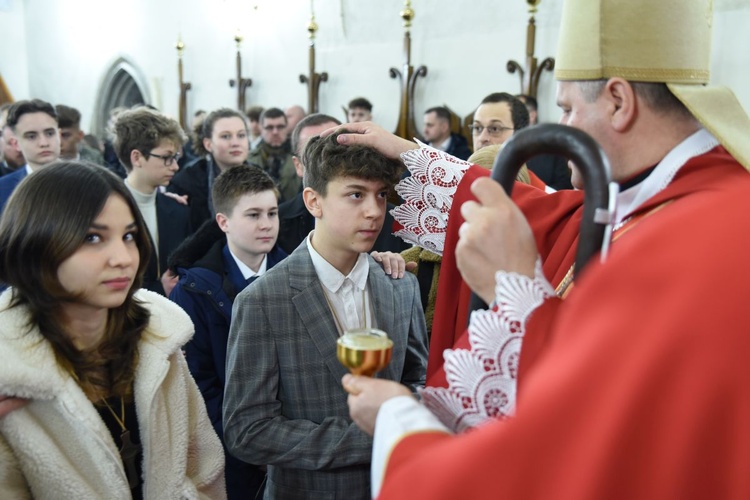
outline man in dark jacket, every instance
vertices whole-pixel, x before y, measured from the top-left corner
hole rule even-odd
[[[429,145],[437,149],[445,151],[449,154],[465,161],[471,154],[466,137],[451,132],[450,122],[451,116],[450,111],[445,107],[439,106],[428,109],[424,114],[423,131],[423,136]]]
[[[217,177],[212,189],[212,197],[216,218],[207,222],[175,252],[170,260],[170,268],[176,268],[181,278],[169,297],[185,309],[195,324],[195,336],[185,347],[189,368],[204,397],[209,415],[217,433],[223,441],[222,411],[227,343],[234,297],[258,277],[287,256],[276,244],[279,226],[278,217],[278,193],[272,179],[260,169],[240,166],[230,168]],[[240,498],[255,498],[255,494],[262,486],[264,474],[258,467],[242,462],[227,453],[226,458],[226,480],[229,499]]]

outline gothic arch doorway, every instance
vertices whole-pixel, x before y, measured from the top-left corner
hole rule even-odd
[[[146,85],[144,80],[135,66],[121,57],[112,65],[105,75],[99,93],[92,128],[99,137],[104,137],[105,135],[110,112],[114,107],[130,107],[140,104],[146,104],[148,94]]]

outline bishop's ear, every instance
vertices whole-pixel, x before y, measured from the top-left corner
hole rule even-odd
[[[622,132],[630,128],[637,115],[637,98],[635,90],[631,84],[622,78],[616,77],[608,80],[604,90],[601,95],[609,105],[610,115],[610,122],[613,128],[618,132]]]
[[[322,196],[312,188],[308,187],[303,190],[303,200],[308,211],[316,218],[320,218],[322,215],[322,208],[321,204]]]

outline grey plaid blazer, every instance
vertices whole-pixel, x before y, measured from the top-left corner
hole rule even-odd
[[[370,499],[369,467],[372,441],[349,418],[346,393],[339,383],[346,370],[336,359],[337,330],[307,248],[304,242],[288,257],[238,295],[235,301],[228,344],[224,412],[225,443],[233,455],[249,463],[269,466],[266,498],[291,499]],[[427,356],[427,335],[416,278],[408,272],[404,279],[392,280],[371,257],[368,281],[378,327],[386,331],[394,342],[392,362],[377,376],[402,382],[414,390],[425,383]]]

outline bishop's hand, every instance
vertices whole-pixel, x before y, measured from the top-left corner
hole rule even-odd
[[[520,210],[506,194],[503,188],[490,178],[480,178],[473,182],[471,189],[478,201],[466,201],[461,208],[461,214],[465,220],[459,231],[459,241],[456,248],[456,261],[463,278],[472,290],[486,302],[490,303],[494,300],[495,276],[496,271],[513,272],[533,278],[538,252],[532,231],[526,219]]]
[[[372,436],[374,432],[375,424],[378,412],[382,404],[393,397],[402,396],[413,396],[410,390],[405,386],[393,381],[360,376],[347,375],[342,378],[342,384],[345,390],[349,393],[348,402],[351,418],[363,431]]]

